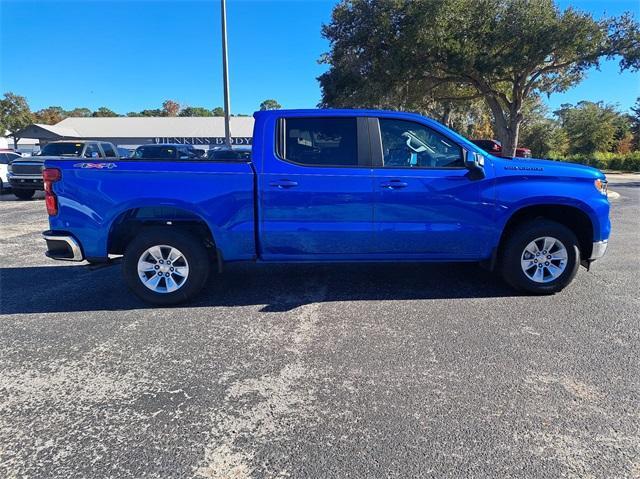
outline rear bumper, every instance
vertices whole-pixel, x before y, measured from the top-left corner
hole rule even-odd
[[[592,249],[592,254],[588,261],[593,261],[603,257],[606,251],[608,244],[608,240],[593,242]]]
[[[43,237],[46,242],[47,246],[46,256],[53,259],[71,261],[83,261],[84,258],[80,244],[74,237],[66,233],[51,231],[47,231],[43,233]]]

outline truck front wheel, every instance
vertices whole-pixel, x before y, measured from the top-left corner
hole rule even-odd
[[[124,254],[123,271],[125,281],[135,294],[146,302],[158,305],[171,305],[187,301],[199,293],[206,283],[210,270],[210,258],[203,243],[189,233],[165,227],[145,230],[130,242]]]
[[[501,259],[502,274],[507,283],[519,290],[535,294],[552,294],[560,291],[570,283],[576,275],[580,262],[580,253],[578,241],[574,233],[562,224],[550,220],[538,219],[523,224],[511,231],[502,252]]]

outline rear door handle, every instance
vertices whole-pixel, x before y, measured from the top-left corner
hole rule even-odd
[[[408,186],[408,183],[398,180],[389,180],[391,181],[382,182],[380,186],[384,188],[393,189],[397,189],[404,188]]]
[[[298,186],[298,183],[294,181],[284,179],[282,180],[274,181],[269,184],[272,187],[276,187],[282,189],[290,188]]]

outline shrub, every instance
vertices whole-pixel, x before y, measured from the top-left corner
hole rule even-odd
[[[624,154],[605,152],[597,152],[593,154],[577,154],[564,156],[552,151],[549,154],[549,158],[558,161],[563,161],[582,164],[600,169],[606,169],[630,172],[640,172],[640,151]]]
[[[635,152],[628,155],[624,160],[622,170],[627,171],[640,172],[640,152]]]

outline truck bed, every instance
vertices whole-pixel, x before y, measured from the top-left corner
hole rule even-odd
[[[101,260],[110,253],[108,242],[110,229],[128,216],[162,218],[163,209],[184,218],[194,217],[204,221],[209,227],[220,249],[225,252],[225,260],[245,260],[255,258],[254,170],[249,162],[193,161],[146,161],[134,160],[94,161],[74,158],[46,160],[46,168],[58,168],[62,174],[62,180],[52,184],[58,198],[59,214],[50,218],[51,230],[69,232],[81,242],[85,258]]]

